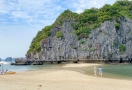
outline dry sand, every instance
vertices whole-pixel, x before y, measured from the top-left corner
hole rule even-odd
[[[67,64],[62,67],[64,67],[68,68],[75,67],[82,67],[93,66],[97,66],[102,64],[91,64],[93,63],[89,64],[85,63],[81,63],[79,64]]]
[[[0,75],[0,90],[132,90],[132,81],[122,80],[110,79],[97,77],[91,76],[86,75],[79,72],[67,70],[59,70],[50,69],[52,70],[47,70],[29,71],[23,72],[10,75]],[[83,66],[82,64],[72,64],[72,67],[79,66]],[[66,65],[67,67],[69,66],[67,65]],[[87,65],[83,65],[85,66]],[[70,65],[71,67],[71,64]]]

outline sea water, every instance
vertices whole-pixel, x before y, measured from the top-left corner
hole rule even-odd
[[[10,65],[10,62],[4,62],[2,65],[1,63],[0,70],[4,69],[5,72],[5,70],[18,72],[29,71],[36,70],[49,69],[53,69],[61,67],[59,66],[61,65],[51,64],[37,65]]]
[[[75,68],[63,68],[62,65],[64,64],[52,64],[36,65],[18,65],[20,66],[14,65],[10,65],[10,63],[4,62],[6,63],[2,63],[4,64],[0,66],[0,70],[2,70],[2,67],[5,71],[7,69],[9,71],[21,72],[24,71],[37,70],[52,69],[65,69],[78,71],[85,74],[89,75],[94,76],[94,68],[95,66],[91,66]],[[101,66],[103,71],[103,76],[101,77],[105,78],[120,79],[132,80],[132,64],[119,64],[115,65],[106,64],[102,65],[97,66],[99,65],[96,66],[97,68],[97,76],[99,76],[98,72],[98,68]]]
[[[120,79],[132,80],[132,64],[121,64],[113,65],[106,64],[97,66],[96,65],[97,70],[97,76],[99,76],[98,68],[101,66],[103,71],[103,73],[102,77],[105,78]],[[90,66],[88,67],[84,67],[80,68],[84,73],[89,75],[94,76],[94,68],[95,66]]]

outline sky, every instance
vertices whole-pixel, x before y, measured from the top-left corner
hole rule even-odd
[[[68,9],[72,11],[77,13],[81,13],[86,9],[88,9],[92,7],[100,8],[101,7],[105,4],[112,4],[117,0],[0,0],[0,58],[4,59],[7,57],[11,57],[16,58],[21,57],[25,57],[25,55],[27,51],[28,50],[32,40],[36,35],[38,31],[43,30],[41,29],[48,25],[51,25],[56,19],[63,11]]]

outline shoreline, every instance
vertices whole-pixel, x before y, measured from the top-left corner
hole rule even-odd
[[[98,66],[103,64],[90,64],[83,63],[79,64],[66,64],[59,67],[65,68],[66,69],[57,68],[51,69],[33,70],[26,71],[17,73],[16,74],[0,75],[1,79],[0,81],[1,87],[2,90],[69,90],[89,90],[114,90],[112,89],[119,90],[131,90],[132,86],[131,85],[132,81],[126,80],[117,79],[105,78],[97,77],[89,75],[87,75],[84,73],[79,71],[67,69],[68,68],[74,68],[79,67],[79,68],[91,66]]]
[[[36,65],[51,64],[62,64],[77,63],[98,63],[113,64],[120,64],[125,63],[132,64],[132,60],[125,60],[121,59],[120,61],[120,59],[114,60],[108,60],[104,59],[98,60],[91,59],[87,59],[73,60],[48,60],[50,61],[42,60],[23,60],[19,59],[21,60],[17,60],[13,63],[10,64],[13,65]]]
[[[79,67],[83,67],[94,66],[98,66],[103,64],[99,64],[95,63],[97,64],[93,63],[80,63],[74,64],[70,63],[72,64],[66,64],[62,67],[68,68]]]

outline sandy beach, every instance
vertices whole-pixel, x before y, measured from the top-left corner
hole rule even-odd
[[[86,75],[82,73],[74,71],[66,70],[56,69],[58,70],[52,69],[50,70],[45,70],[29,71],[17,73],[16,74],[0,75],[0,90],[131,90],[132,88],[132,84],[131,86],[132,81],[125,80],[121,80],[113,79],[103,78],[92,76]],[[85,66],[96,65],[94,64],[68,64],[63,66],[64,67],[81,67]]]

